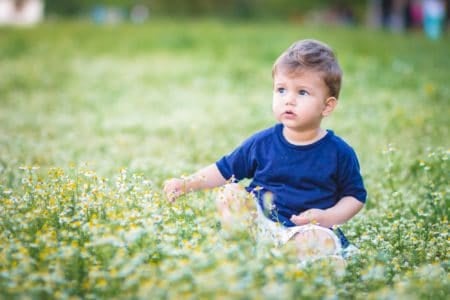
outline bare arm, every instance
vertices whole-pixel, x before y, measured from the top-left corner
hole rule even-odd
[[[173,201],[180,196],[186,193],[198,190],[214,188],[223,185],[227,182],[220,172],[215,163],[201,169],[195,173],[187,177],[181,178],[174,178],[167,180],[164,184],[164,192],[169,200],[169,201]]]
[[[298,215],[293,215],[290,220],[297,225],[304,225],[312,222],[316,222],[320,224],[319,225],[330,228],[335,225],[343,224],[349,220],[359,212],[363,208],[364,204],[355,198],[350,196],[344,197],[333,206],[325,210],[317,209],[310,209]]]

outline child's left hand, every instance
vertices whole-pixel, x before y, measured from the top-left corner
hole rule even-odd
[[[327,214],[325,210],[313,208],[303,212],[301,214],[297,215],[292,215],[291,219],[290,220],[295,224],[299,226],[309,224],[309,223],[316,224],[326,227],[327,227],[326,221],[327,219]]]

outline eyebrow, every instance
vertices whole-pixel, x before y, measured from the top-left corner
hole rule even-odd
[[[309,89],[312,87],[305,85],[301,84],[301,85],[296,86],[296,89]],[[280,86],[285,86],[287,85],[283,82],[279,83],[281,82],[275,82],[274,85],[275,87]]]

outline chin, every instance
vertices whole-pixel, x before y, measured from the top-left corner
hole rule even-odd
[[[286,127],[292,130],[301,130],[302,128],[302,126],[296,123],[289,121],[282,121],[281,123]]]

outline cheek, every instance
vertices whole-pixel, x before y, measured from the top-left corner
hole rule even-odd
[[[272,101],[272,113],[274,117],[278,120],[279,119],[280,111],[279,106],[276,101]]]
[[[275,114],[278,110],[279,112],[280,106],[279,101],[276,101],[278,100],[274,97],[272,101],[272,110]]]

